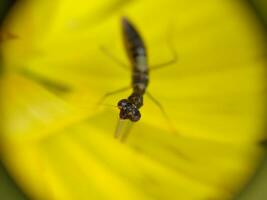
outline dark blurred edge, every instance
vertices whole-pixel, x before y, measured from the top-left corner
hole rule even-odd
[[[16,1],[17,0],[0,0],[0,25],[2,25],[2,23],[5,17],[10,9],[14,4]]]
[[[2,164],[1,162],[0,164],[0,199],[3,200],[26,200],[28,199],[24,193],[18,188],[16,184],[8,174],[6,170]]]
[[[265,0],[245,0],[243,1],[247,2],[248,6],[253,10],[256,15],[256,16],[260,21],[264,27],[266,32],[267,30],[267,1]]]
[[[28,199],[26,197],[23,193],[17,186],[14,181],[15,180],[12,180],[11,176],[9,176],[7,171],[1,161],[0,162],[0,199],[3,200],[24,200]],[[0,25],[1,27],[4,20],[4,19],[11,7],[14,5],[15,1],[16,0],[0,0]],[[2,67],[3,66],[0,66],[1,69]],[[1,65],[1,61],[0,64]]]
[[[260,163],[259,167],[256,173],[252,178],[251,180],[245,187],[237,197],[235,200],[266,200],[267,198],[267,140],[265,137],[265,140],[261,144],[265,150],[265,155],[262,161],[262,163]],[[244,0],[244,1],[252,12],[252,14],[254,13],[256,18],[258,19],[262,26],[266,36],[267,36],[267,0]],[[267,37],[266,39],[266,53],[267,51]],[[267,128],[266,126],[265,131],[267,134]],[[267,123],[266,121],[266,125],[267,127]],[[266,66],[267,68],[267,63]],[[267,73],[266,76],[267,78]],[[266,112],[267,114],[267,109]]]

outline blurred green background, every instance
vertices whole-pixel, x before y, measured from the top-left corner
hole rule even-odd
[[[267,200],[267,157],[266,155],[255,176],[251,181],[241,193],[237,199],[238,200]],[[1,162],[0,163],[0,200],[26,200],[27,198],[23,193],[16,185],[12,179],[8,174]],[[267,0],[245,0],[243,1],[249,5],[255,14],[262,23],[262,24],[267,32]],[[12,6],[15,1],[13,0],[0,0],[0,24],[1,24],[5,16],[8,11]],[[266,142],[265,142],[264,146],[267,147]]]

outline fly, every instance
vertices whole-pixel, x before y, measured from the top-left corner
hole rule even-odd
[[[122,122],[125,122],[125,120],[132,122],[136,122],[140,120],[141,116],[140,109],[143,105],[143,98],[145,94],[159,107],[165,118],[170,124],[170,121],[163,107],[147,90],[149,82],[149,70],[147,58],[147,50],[143,40],[136,28],[133,25],[127,18],[123,17],[121,20],[122,30],[123,39],[125,48],[132,67],[131,68],[132,73],[131,78],[131,87],[126,87],[112,92],[106,93],[103,97],[100,102],[102,102],[105,98],[109,96],[132,88],[132,92],[128,98],[122,99],[118,102],[117,106],[120,110],[119,117],[119,121],[116,129],[115,136],[117,139],[122,131]],[[168,62],[157,65],[150,68],[152,70],[160,68],[164,66],[170,65],[176,62],[176,54],[173,50],[174,58]],[[126,66],[119,60],[107,51],[106,49],[102,48],[103,52],[111,58],[120,65],[124,67]],[[130,130],[132,124],[130,123],[126,128],[122,136],[121,140],[125,140]]]

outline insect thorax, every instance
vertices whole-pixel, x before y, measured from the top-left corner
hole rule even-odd
[[[128,98],[129,102],[130,102],[135,105],[136,105],[137,109],[138,108],[142,107],[143,103],[143,96],[138,93],[133,92]]]

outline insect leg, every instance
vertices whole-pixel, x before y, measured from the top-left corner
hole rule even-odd
[[[157,98],[155,98],[147,91],[146,90],[146,94],[151,100],[152,101],[153,101],[155,105],[159,108],[164,118],[167,122],[169,126],[172,131],[172,132],[177,133],[176,129],[173,125],[169,117],[164,108],[158,100],[155,99]]]
[[[118,138],[120,135],[122,128],[122,124],[121,126],[122,121],[119,117],[117,124],[114,136],[114,138]]]
[[[119,66],[126,70],[130,70],[129,69],[128,65],[124,63],[110,52],[111,51],[108,51],[105,47],[101,46],[100,49],[103,53],[117,64],[119,65],[117,66]]]
[[[132,122],[129,123],[131,124],[128,124],[127,128],[121,138],[121,141],[122,143],[126,141],[128,137],[134,123]]]
[[[156,104],[161,111],[170,128],[170,129],[175,135],[179,134],[178,135],[180,138],[181,136],[177,131],[175,127],[173,125],[171,121],[164,108],[160,103],[160,102],[155,99],[149,92],[146,92],[147,96]],[[179,151],[177,151],[177,152],[181,158],[185,159],[183,160],[191,161],[191,159],[186,156],[183,152]]]
[[[109,92],[108,92],[99,100],[97,104],[100,105],[104,102],[106,98],[112,95],[123,92],[131,88],[130,86],[126,86],[128,87],[121,88],[117,90]]]
[[[129,134],[133,124],[133,122],[131,122],[128,120],[123,120],[119,118],[117,124],[114,136],[115,138],[119,138],[121,136],[120,142],[125,142]]]
[[[177,62],[178,56],[176,52],[174,47],[173,46],[169,41],[168,44],[169,42],[169,47],[172,53],[172,59],[166,62],[154,65],[153,64],[150,68],[150,71],[152,71],[168,66],[175,64]]]

